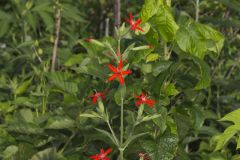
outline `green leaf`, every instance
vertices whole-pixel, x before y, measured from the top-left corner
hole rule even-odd
[[[152,120],[158,118],[162,116],[161,114],[157,114],[153,115],[148,115],[144,117],[143,116],[142,122],[144,122]]]
[[[207,51],[211,51],[219,54],[223,46],[224,40],[224,38],[221,33],[206,25],[201,24],[196,22],[191,21],[187,23],[189,24],[185,24],[181,26],[176,35],[176,40],[179,47],[185,52],[195,56],[201,59],[203,59],[206,54]]]
[[[239,149],[240,147],[240,135],[237,140],[237,149]]]
[[[68,58],[64,64],[65,66],[69,67],[77,64],[81,64],[84,60],[86,57],[84,54],[79,54],[77,55],[72,55]],[[89,57],[88,60],[90,60]]]
[[[173,41],[174,38],[176,33],[177,33],[178,28],[179,28],[175,21],[171,11],[170,7],[163,5],[163,7],[162,5],[158,11],[157,15],[153,17],[152,21],[154,25],[155,25],[157,30],[160,34],[160,37],[166,42]]]
[[[30,123],[32,122],[33,124],[33,115],[31,110],[29,109],[21,109],[19,112],[19,113],[24,121]]]
[[[152,62],[158,60],[160,57],[161,56],[157,53],[152,53],[148,55],[146,59],[146,62]]]
[[[151,73],[152,71],[152,64],[142,64],[141,69],[144,74]]]
[[[163,136],[159,137],[156,141],[152,140],[145,140],[140,143],[144,150],[149,154],[152,159],[153,160],[170,160],[174,158],[177,150],[178,139],[176,135],[172,134],[166,134],[166,132]]]
[[[18,149],[18,147],[14,145],[10,145],[12,146],[8,146],[3,152],[3,155],[4,159],[8,159],[15,155],[17,153]]]
[[[197,64],[200,70],[200,77],[199,81],[195,87],[194,89],[198,90],[206,88],[210,86],[211,82],[210,69],[207,63],[202,60],[198,58],[193,57],[194,62]]]
[[[48,75],[48,76],[57,87],[62,90],[68,93],[75,95],[78,91],[78,87],[76,83],[71,81],[70,79],[71,75],[67,73],[58,72],[54,72]]]
[[[128,138],[127,141],[123,144],[124,148],[127,148],[129,144],[138,138],[146,135],[150,133],[147,132],[146,133],[142,133],[134,135]]]
[[[56,150],[53,148],[48,148],[46,149],[45,149],[41,151],[39,151],[39,152],[32,156],[31,160],[51,160],[55,159],[53,160],[58,160]]]
[[[29,87],[31,84],[33,78],[30,79],[24,82],[19,86],[17,88],[15,92],[16,95],[20,95],[26,92]]]
[[[161,5],[163,4],[163,0],[145,0],[144,3],[144,4],[141,11],[141,18],[143,22],[145,22],[154,15],[156,14],[160,6]]]
[[[103,118],[96,113],[94,114],[87,113],[83,113],[79,115],[79,117],[83,117],[92,118]]]
[[[220,121],[230,121],[234,123],[235,124],[240,124],[240,109],[238,109],[234,111],[229,113],[219,120]]]
[[[224,133],[215,137],[214,138],[214,139],[217,143],[215,150],[216,151],[222,149],[227,142],[238,132],[240,131],[240,126],[239,124],[237,125],[232,125],[225,130]]]
[[[96,128],[95,127],[96,130],[105,136],[109,138],[112,142],[118,146],[118,143],[120,142],[116,141],[115,141],[114,137],[108,132],[104,130]]]
[[[75,124],[73,120],[67,117],[57,116],[55,117],[50,117],[50,119],[48,121],[47,127],[45,128],[50,129],[72,129],[70,128],[74,127]]]
[[[164,87],[164,91],[163,91],[166,95],[167,96],[175,96],[180,92],[176,89],[175,84],[171,83],[168,84],[167,83]]]

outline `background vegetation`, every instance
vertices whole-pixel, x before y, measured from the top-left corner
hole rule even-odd
[[[114,0],[62,0],[58,2],[46,0],[0,0],[0,130],[0,159],[7,159],[26,160],[67,159],[71,160],[86,159],[91,155],[98,153],[101,147],[106,148],[110,146],[115,149],[111,155],[111,159],[117,159],[118,152],[105,136],[93,129],[100,128],[107,130],[103,123],[94,119],[79,116],[96,108],[88,97],[94,89],[100,90],[111,89],[108,100],[105,105],[113,117],[114,130],[118,129],[119,102],[118,85],[105,83],[108,72],[107,63],[111,63],[111,58],[107,58],[104,54],[110,50],[87,42],[83,39],[91,37],[102,42],[107,42],[115,49],[117,45],[114,36]],[[146,114],[161,114],[161,117],[142,124],[136,130],[137,134],[146,131],[155,136],[143,137],[133,142],[126,152],[126,159],[139,159],[138,153],[143,152],[152,159],[157,160],[236,160],[240,159],[239,151],[240,145],[240,111],[238,110],[240,101],[240,31],[240,2],[236,0],[166,0],[163,8],[157,8],[157,0],[134,1],[130,0],[122,0],[121,5],[122,23],[130,12],[152,26],[147,34],[133,33],[125,36],[121,46],[123,51],[134,42],[136,47],[148,44],[154,46],[145,50],[133,51],[129,55],[128,60],[134,73],[127,81],[128,87],[126,95],[126,103],[127,109],[137,112],[132,99],[132,93],[140,93],[142,89],[156,99],[157,103],[155,110],[145,109]],[[50,72],[55,33],[55,11],[58,6],[61,10],[61,24],[56,68],[56,72]],[[124,118],[129,123],[126,127],[126,133],[131,123],[131,113]],[[154,13],[155,9],[163,10],[166,17]],[[145,30],[150,26],[143,26]]]

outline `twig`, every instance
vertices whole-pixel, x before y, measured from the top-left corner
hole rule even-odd
[[[114,13],[115,17],[115,26],[118,27],[119,27],[119,26],[121,23],[121,0],[115,0],[115,15]]]
[[[55,17],[55,36],[53,50],[52,55],[52,59],[51,70],[52,72],[55,71],[56,61],[57,56],[57,52],[59,40],[59,36],[61,24],[61,10],[59,6],[56,6]]]

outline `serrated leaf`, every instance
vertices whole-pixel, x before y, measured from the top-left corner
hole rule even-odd
[[[156,27],[157,30],[160,34],[160,38],[164,39],[163,40],[163,41],[168,42],[173,40],[178,29],[179,28],[175,21],[171,11],[170,7],[165,5],[162,5],[158,11],[157,15],[153,17],[152,21]]]
[[[74,128],[75,122],[71,119],[67,117],[57,116],[55,117],[51,117],[48,121],[47,127],[45,128],[50,129],[71,129],[73,126]]]
[[[178,139],[176,135],[172,134],[164,134],[163,136],[159,137],[160,138],[156,141],[150,140],[141,141],[141,143],[140,143],[143,148],[149,155],[152,159],[153,160],[169,160],[173,159],[177,150]]]
[[[181,26],[176,35],[176,38],[178,46],[185,52],[195,56],[201,59],[203,59],[206,54],[207,51],[212,51],[216,53],[220,52],[223,46],[224,40],[224,38],[221,33],[206,25],[205,25],[191,21],[187,24],[185,24]]]
[[[145,22],[154,15],[156,14],[160,6],[161,5],[163,4],[163,0],[145,0],[144,3],[144,4],[141,11],[141,18],[143,22]]]

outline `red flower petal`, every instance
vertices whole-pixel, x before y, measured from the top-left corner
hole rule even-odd
[[[124,83],[124,80],[122,76],[120,75],[119,74],[118,78],[121,85],[125,84]]]
[[[117,77],[118,77],[118,74],[115,74],[111,75],[108,79],[108,81],[112,81],[113,80]]]
[[[136,29],[143,32],[145,31],[141,28],[137,26]]]
[[[130,70],[125,70],[127,71],[122,71],[121,74],[123,75],[127,75],[132,73],[132,71]]]
[[[112,150],[112,148],[110,148],[105,151],[105,156],[107,156]]]
[[[130,16],[130,20],[133,21],[134,19],[131,11],[129,15]]]
[[[115,67],[110,64],[108,64],[109,69],[113,72],[115,73],[119,72],[118,71]]]
[[[144,102],[142,100],[138,100],[135,104],[135,106],[138,106]]]

